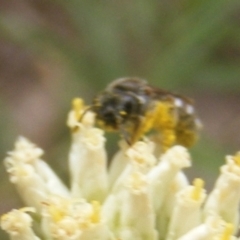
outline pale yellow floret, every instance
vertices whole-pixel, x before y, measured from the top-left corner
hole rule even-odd
[[[96,128],[92,128],[85,131],[83,131],[82,137],[82,141],[84,141],[87,146],[94,149],[96,148],[96,149],[103,145],[105,141],[105,138],[103,136],[103,131],[100,129]]]
[[[155,156],[153,155],[154,147],[155,147],[153,143],[153,142],[148,141],[142,142],[144,141],[141,141],[137,142],[131,147],[126,151],[126,155],[130,160],[132,165],[139,170],[146,171],[147,171],[153,167],[156,164],[157,160]]]
[[[100,222],[100,218],[101,208],[100,203],[97,201],[92,201],[92,208],[93,210],[91,218],[92,223],[93,223],[95,224]]]
[[[139,172],[133,172],[130,176],[127,183],[127,187],[129,187],[132,191],[136,192],[140,192],[144,190],[147,184],[146,179],[146,177],[144,175]]]
[[[8,174],[9,172],[10,181],[15,184],[16,187],[20,195],[24,201],[26,205],[31,206],[33,206],[39,210],[41,209],[41,205],[40,202],[45,198],[48,193],[48,190],[46,184],[42,178],[36,172],[33,165],[27,164],[20,162],[20,163],[12,161],[10,165],[10,161],[6,165]]]
[[[154,167],[151,170],[147,175],[147,177],[149,184],[149,189],[151,196],[153,206],[154,204],[154,209],[157,210],[161,208],[163,203],[166,201],[165,198],[171,191],[172,194],[171,187],[173,182],[175,178],[182,169],[191,166],[191,162],[189,154],[186,148],[179,146],[174,146],[161,156],[159,163]]]
[[[36,160],[37,160],[43,155],[44,151],[40,148],[38,147],[27,139],[23,137],[19,136],[16,142],[14,150],[8,153],[9,157],[5,158],[7,159],[11,158],[13,162],[14,161],[17,162],[21,162],[25,163],[34,164]]]
[[[21,208],[17,210],[15,209],[10,212],[5,214],[1,216],[1,222],[7,221],[8,220],[13,217],[13,218],[15,217],[17,212],[21,214],[21,213],[25,213],[30,212],[34,213],[37,211],[32,207],[24,207],[22,208]]]
[[[70,202],[71,204],[70,200],[56,196],[52,196],[48,201],[42,202],[42,206],[44,207],[44,215],[46,215],[50,217],[53,222],[58,222],[62,220],[68,213]]]
[[[127,149],[125,146],[122,149],[122,151],[118,157],[122,157],[122,160],[124,160],[124,165],[120,166],[122,169],[121,173],[116,179],[115,183],[113,185],[113,191],[119,191],[126,182],[126,179],[130,179],[131,174],[134,172],[146,173],[150,171],[154,166],[156,164],[157,160],[153,153],[154,147],[154,145],[152,141],[147,140],[145,141],[139,141]],[[116,171],[120,173],[118,168],[116,168],[120,165],[117,166],[113,165],[116,173]],[[116,160],[116,157],[113,159]],[[112,175],[112,172],[109,173]],[[121,159],[117,159],[118,161]]]
[[[127,144],[124,140],[121,140],[118,145],[119,145],[120,150],[113,156],[110,166],[108,170],[108,175],[109,185],[110,189],[111,189],[115,182],[121,174],[125,168],[128,163],[129,163],[129,158],[125,155],[126,151],[129,146]]]
[[[224,230],[224,227],[226,223],[218,216],[216,215],[212,215],[208,217],[205,222],[191,230],[177,240],[218,240],[222,238],[219,238],[222,234]]]
[[[191,160],[190,155],[188,151],[185,147],[178,145],[171,147],[165,154],[163,154],[160,158],[160,160],[163,161],[168,161],[171,165],[176,166],[178,166],[182,168],[185,167],[190,167],[191,165]]]
[[[1,218],[1,225],[2,229],[9,233],[11,237],[11,239],[28,240],[32,239],[33,240],[39,240],[39,239],[34,233],[31,228],[32,226],[32,218],[26,213],[29,212],[35,212],[35,209],[30,207],[24,207],[26,208],[18,209],[20,210],[14,209],[8,213],[3,215]]]
[[[234,231],[234,227],[233,224],[227,223],[224,230],[222,236],[218,239],[221,240],[230,240],[232,239],[232,235]]]
[[[33,171],[33,170],[32,166],[24,165],[20,164],[10,165],[10,161],[9,161],[5,164],[8,168],[7,167],[7,172],[8,172],[10,177],[10,181],[13,183],[17,183],[19,179],[29,176]]]
[[[58,222],[62,220],[65,217],[66,213],[64,208],[59,208],[59,207],[54,205],[50,205],[48,208],[49,213],[51,217],[54,222]]]
[[[74,240],[79,240],[81,235],[81,231],[79,228],[78,223],[73,219],[68,217],[66,218],[65,218],[56,224],[52,224],[50,228],[51,234],[50,239],[59,240],[67,240],[65,239]]]
[[[200,199],[202,192],[202,190],[204,186],[204,181],[202,179],[198,178],[197,178],[193,181],[193,185],[194,187],[192,191],[192,196],[193,200],[199,201],[198,200]]]
[[[72,110],[69,112],[67,120],[67,126],[69,126],[73,132],[74,132],[79,129],[83,125],[87,127],[90,127],[94,125],[95,119],[95,114],[92,112],[87,110],[90,108],[84,105],[84,101],[80,98],[74,98],[72,102]]]
[[[166,240],[174,240],[190,231],[201,224],[201,206],[206,196],[205,190],[203,188],[203,181],[200,179],[196,179],[193,186],[187,186],[175,194],[175,201],[173,205],[173,210],[169,212],[170,222],[168,228]],[[168,201],[172,199],[166,199],[168,205]],[[162,213],[160,210],[160,216]]]
[[[71,178],[71,193],[74,198],[79,197],[87,199],[88,201],[97,200],[101,201],[106,197],[108,185],[107,180],[107,157],[105,147],[105,139],[103,130],[94,127],[86,126],[82,124],[80,129],[72,133],[72,142],[70,151],[69,156],[69,166]]]
[[[36,202],[37,198],[41,196],[41,200],[49,192],[68,196],[69,194],[67,189],[49,165],[40,158],[43,153],[43,150],[35,145],[25,138],[20,137],[16,140],[14,151],[10,152],[8,157],[4,161],[5,166],[10,177],[10,181],[15,184],[20,194],[24,199],[26,203],[31,203],[35,202],[35,204],[39,205],[39,201]]]
[[[235,240],[234,231],[238,230],[239,222],[240,178],[240,151],[234,156],[228,156],[226,164],[221,167],[221,174],[213,190],[209,195],[204,207],[202,207],[206,197],[203,180],[199,178],[195,179],[191,187],[182,169],[191,166],[191,159],[188,151],[184,146],[176,145],[176,124],[178,120],[176,114],[175,109],[170,101],[156,103],[152,109],[144,116],[136,136],[136,142],[130,146],[125,143],[121,150],[114,158],[115,162],[109,171],[105,143],[104,130],[94,127],[95,114],[86,107],[82,99],[76,97],[72,102],[72,109],[68,116],[68,125],[72,131],[72,142],[69,157],[71,192],[64,195],[53,171],[40,158],[44,152],[25,138],[20,137],[16,143],[14,149],[5,160],[5,165],[11,181],[15,184],[22,198],[28,206],[35,206],[35,209],[28,207],[13,211],[1,217],[1,227],[10,234],[11,240],[38,240],[31,228],[33,218],[26,212],[37,212],[41,218],[41,228],[44,239],[55,240],[156,240]],[[137,141],[138,137],[144,135],[149,129],[156,129],[161,133],[160,146],[156,146],[157,142],[151,141],[143,137],[144,141]],[[160,158],[156,157],[156,148],[160,149]],[[126,116],[126,111],[120,111],[119,115]]]
[[[81,230],[85,230],[90,228],[92,226],[99,224],[101,221],[101,206],[99,202],[97,201],[92,201],[91,204],[86,202],[79,205],[79,209],[77,206],[75,213],[72,213],[72,216],[75,218],[78,223]]]
[[[236,165],[238,165],[240,168],[240,152],[237,152],[235,155],[234,157],[233,155],[233,159]]]
[[[43,203],[44,208],[43,215],[44,220],[43,221],[46,236],[50,235],[50,236],[60,240],[65,239],[69,236],[69,239],[79,239],[78,237],[82,234],[96,226],[101,222],[101,210],[100,203],[94,200],[91,204],[86,202],[84,199],[68,200],[70,199],[63,198],[56,196],[54,196],[47,201]]]
[[[240,169],[239,165],[237,165],[232,156],[227,156],[227,163],[220,168],[221,173],[216,182],[215,186],[213,190],[209,195],[204,207],[203,211],[205,217],[210,214],[215,213],[222,217],[225,221],[233,224],[235,231],[239,230],[238,229],[239,223],[239,216],[238,209],[239,211],[240,189]]]
[[[240,152],[238,153],[234,156],[229,155],[229,156],[226,157],[226,165],[222,166],[221,171],[228,172],[230,174],[232,174],[236,176],[236,177],[240,176]]]

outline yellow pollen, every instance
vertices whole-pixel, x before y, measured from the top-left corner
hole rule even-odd
[[[234,230],[233,225],[234,224],[229,223],[227,224],[226,224],[225,228],[221,237],[220,240],[230,240],[233,233],[233,228]]]
[[[201,196],[201,192],[203,188],[204,184],[204,181],[202,179],[198,178],[196,178],[195,180],[194,178],[193,185],[194,187],[191,195],[192,199],[197,201],[199,200]]]
[[[238,152],[234,155],[236,156],[233,156],[233,159],[235,163],[239,166],[240,166],[240,152]]]
[[[51,216],[54,222],[58,222],[63,219],[64,215],[65,217],[64,207],[63,209],[59,209],[58,207],[51,205],[48,209],[49,213]]]
[[[172,146],[175,141],[176,137],[175,132],[173,129],[163,129],[162,133],[163,135],[162,144],[163,152],[165,152]]]
[[[120,111],[119,114],[123,116],[127,114],[125,111]]]
[[[91,219],[92,223],[99,223],[100,221],[100,217],[101,207],[99,202],[97,201],[92,201],[93,215],[92,213]]]
[[[158,115],[157,120],[162,127],[165,128],[174,128],[176,123],[176,118],[174,112],[172,110],[173,107],[172,104],[168,103],[164,103],[160,102],[157,106]]]
[[[72,106],[75,114],[76,119],[78,120],[80,117],[84,107],[84,103],[82,99],[80,98],[74,98],[72,102]]]
[[[165,102],[159,102],[156,107],[155,114],[155,118],[154,127],[162,133],[162,147],[164,152],[170,148],[175,142],[176,138],[175,128],[177,119],[176,118],[175,113],[173,110],[173,106],[171,103]]]
[[[138,163],[141,164],[145,162],[143,157],[139,156],[137,156],[133,159]]]

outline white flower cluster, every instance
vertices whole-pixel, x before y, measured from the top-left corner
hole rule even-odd
[[[192,166],[188,150],[181,146],[175,146],[159,156],[156,155],[156,144],[149,140],[139,141],[129,148],[124,142],[120,143],[120,149],[113,158],[111,166],[107,169],[107,156],[105,148],[104,131],[94,127],[94,115],[88,111],[80,123],[78,120],[83,111],[82,100],[75,99],[73,109],[69,114],[68,125],[72,131],[72,142],[69,155],[70,189],[65,186],[47,163],[40,158],[44,152],[22,136],[17,141],[14,149],[5,160],[5,165],[11,181],[16,187],[27,207],[3,215],[1,219],[1,226],[10,236],[11,240],[36,240],[40,239],[51,240],[204,240],[234,240],[239,226],[239,216],[238,209],[240,198],[240,154],[228,157],[225,165],[221,167],[221,172],[213,190],[208,196],[203,188],[204,182],[200,179],[195,179],[192,186],[181,169]],[[37,227],[37,231],[32,229],[33,221]]]

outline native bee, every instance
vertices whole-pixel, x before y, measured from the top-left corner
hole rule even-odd
[[[121,78],[114,81],[106,87],[106,89],[95,97],[90,108],[96,115],[96,120],[97,124],[107,131],[119,131],[123,138],[131,145],[141,138],[146,133],[152,130],[154,130],[162,136],[162,143],[165,149],[174,144],[178,144],[189,147],[196,141],[200,124],[195,112],[192,101],[186,97],[182,96],[151,86],[144,80],[137,78]]]

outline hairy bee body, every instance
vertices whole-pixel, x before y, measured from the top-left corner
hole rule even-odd
[[[96,119],[98,124],[106,130],[119,131],[125,140],[130,144],[132,144],[141,138],[143,135],[151,130],[155,130],[161,134],[162,136],[163,145],[167,148],[174,144],[178,144],[189,147],[195,142],[199,128],[199,121],[196,116],[192,101],[185,97],[162,90],[151,86],[144,80],[136,78],[122,78],[114,81],[102,92],[93,100],[92,110],[96,113]]]

